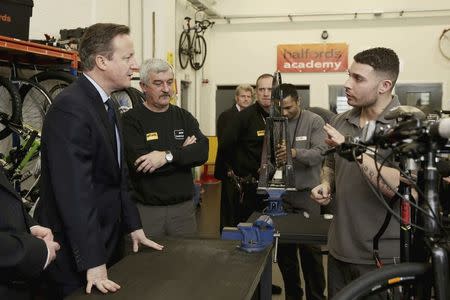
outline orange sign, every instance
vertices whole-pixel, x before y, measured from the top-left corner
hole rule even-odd
[[[344,43],[340,43],[330,44],[325,43],[321,44],[307,44],[285,45],[277,45],[277,69],[281,72],[345,72],[348,68],[348,45]]]

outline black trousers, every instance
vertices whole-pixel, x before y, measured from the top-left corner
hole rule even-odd
[[[243,192],[242,201],[239,206],[239,222],[247,222],[252,213],[256,211],[262,211],[266,204],[264,201],[268,196],[265,194],[257,194],[257,183],[248,183],[246,184],[242,184],[242,188]]]
[[[302,299],[304,293],[301,285],[299,259],[298,261],[297,251],[299,251],[302,271],[305,283],[306,299],[310,300],[315,299],[326,299],[324,295],[325,287],[325,282],[324,271],[320,246],[300,244],[279,244],[278,253],[278,264],[284,281],[286,300],[295,299]]]
[[[327,274],[328,278],[328,296],[331,300],[338,292],[352,281],[364,274],[373,270],[377,267],[373,264],[368,265],[364,264],[355,264],[344,262],[335,258],[329,254],[328,259],[328,270]],[[387,299],[387,295],[385,291],[384,293],[379,294],[364,298],[367,299]]]
[[[221,196],[220,219],[220,231],[224,227],[235,227],[239,222],[239,216],[240,196],[236,186],[228,177],[223,179],[221,183]]]

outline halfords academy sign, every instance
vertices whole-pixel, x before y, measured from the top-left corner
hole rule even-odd
[[[286,45],[277,45],[277,69],[281,72],[345,72],[348,68],[348,45],[344,43],[328,44],[325,43],[321,44],[308,44]]]

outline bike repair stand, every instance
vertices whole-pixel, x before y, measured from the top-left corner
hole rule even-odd
[[[286,189],[282,188],[274,188],[268,187],[270,188],[265,189],[269,196],[266,200],[263,200],[268,202],[268,204],[266,208],[264,208],[263,213],[268,215],[271,216],[283,216],[288,214],[284,211],[282,196],[285,193]]]
[[[221,240],[237,240],[241,241],[239,248],[244,251],[249,253],[262,251],[272,244],[275,237],[275,259],[277,253],[279,233],[275,231],[272,219],[266,215],[262,215],[253,223],[240,223],[235,227],[224,227],[222,231]]]

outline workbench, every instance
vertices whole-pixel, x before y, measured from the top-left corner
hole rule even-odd
[[[122,286],[118,292],[105,295],[96,290],[90,295],[85,294],[84,289],[81,289],[66,299],[75,300],[116,299],[136,299],[169,300],[176,299],[191,300],[212,299],[217,300],[262,299],[267,300],[271,299],[271,283],[272,277],[271,246],[259,253],[247,253],[238,249],[239,241],[227,241],[208,239],[169,239],[155,240],[165,246],[163,251],[148,249],[126,257],[108,270],[109,278]],[[252,298],[255,293],[256,298]]]
[[[301,213],[289,213],[284,216],[271,216],[275,227],[275,231],[280,232],[279,243],[298,243],[305,244],[326,245],[329,226],[330,226],[331,220],[325,219],[321,216],[307,218]],[[259,212],[255,212],[249,217],[248,222],[253,223],[262,214]]]

